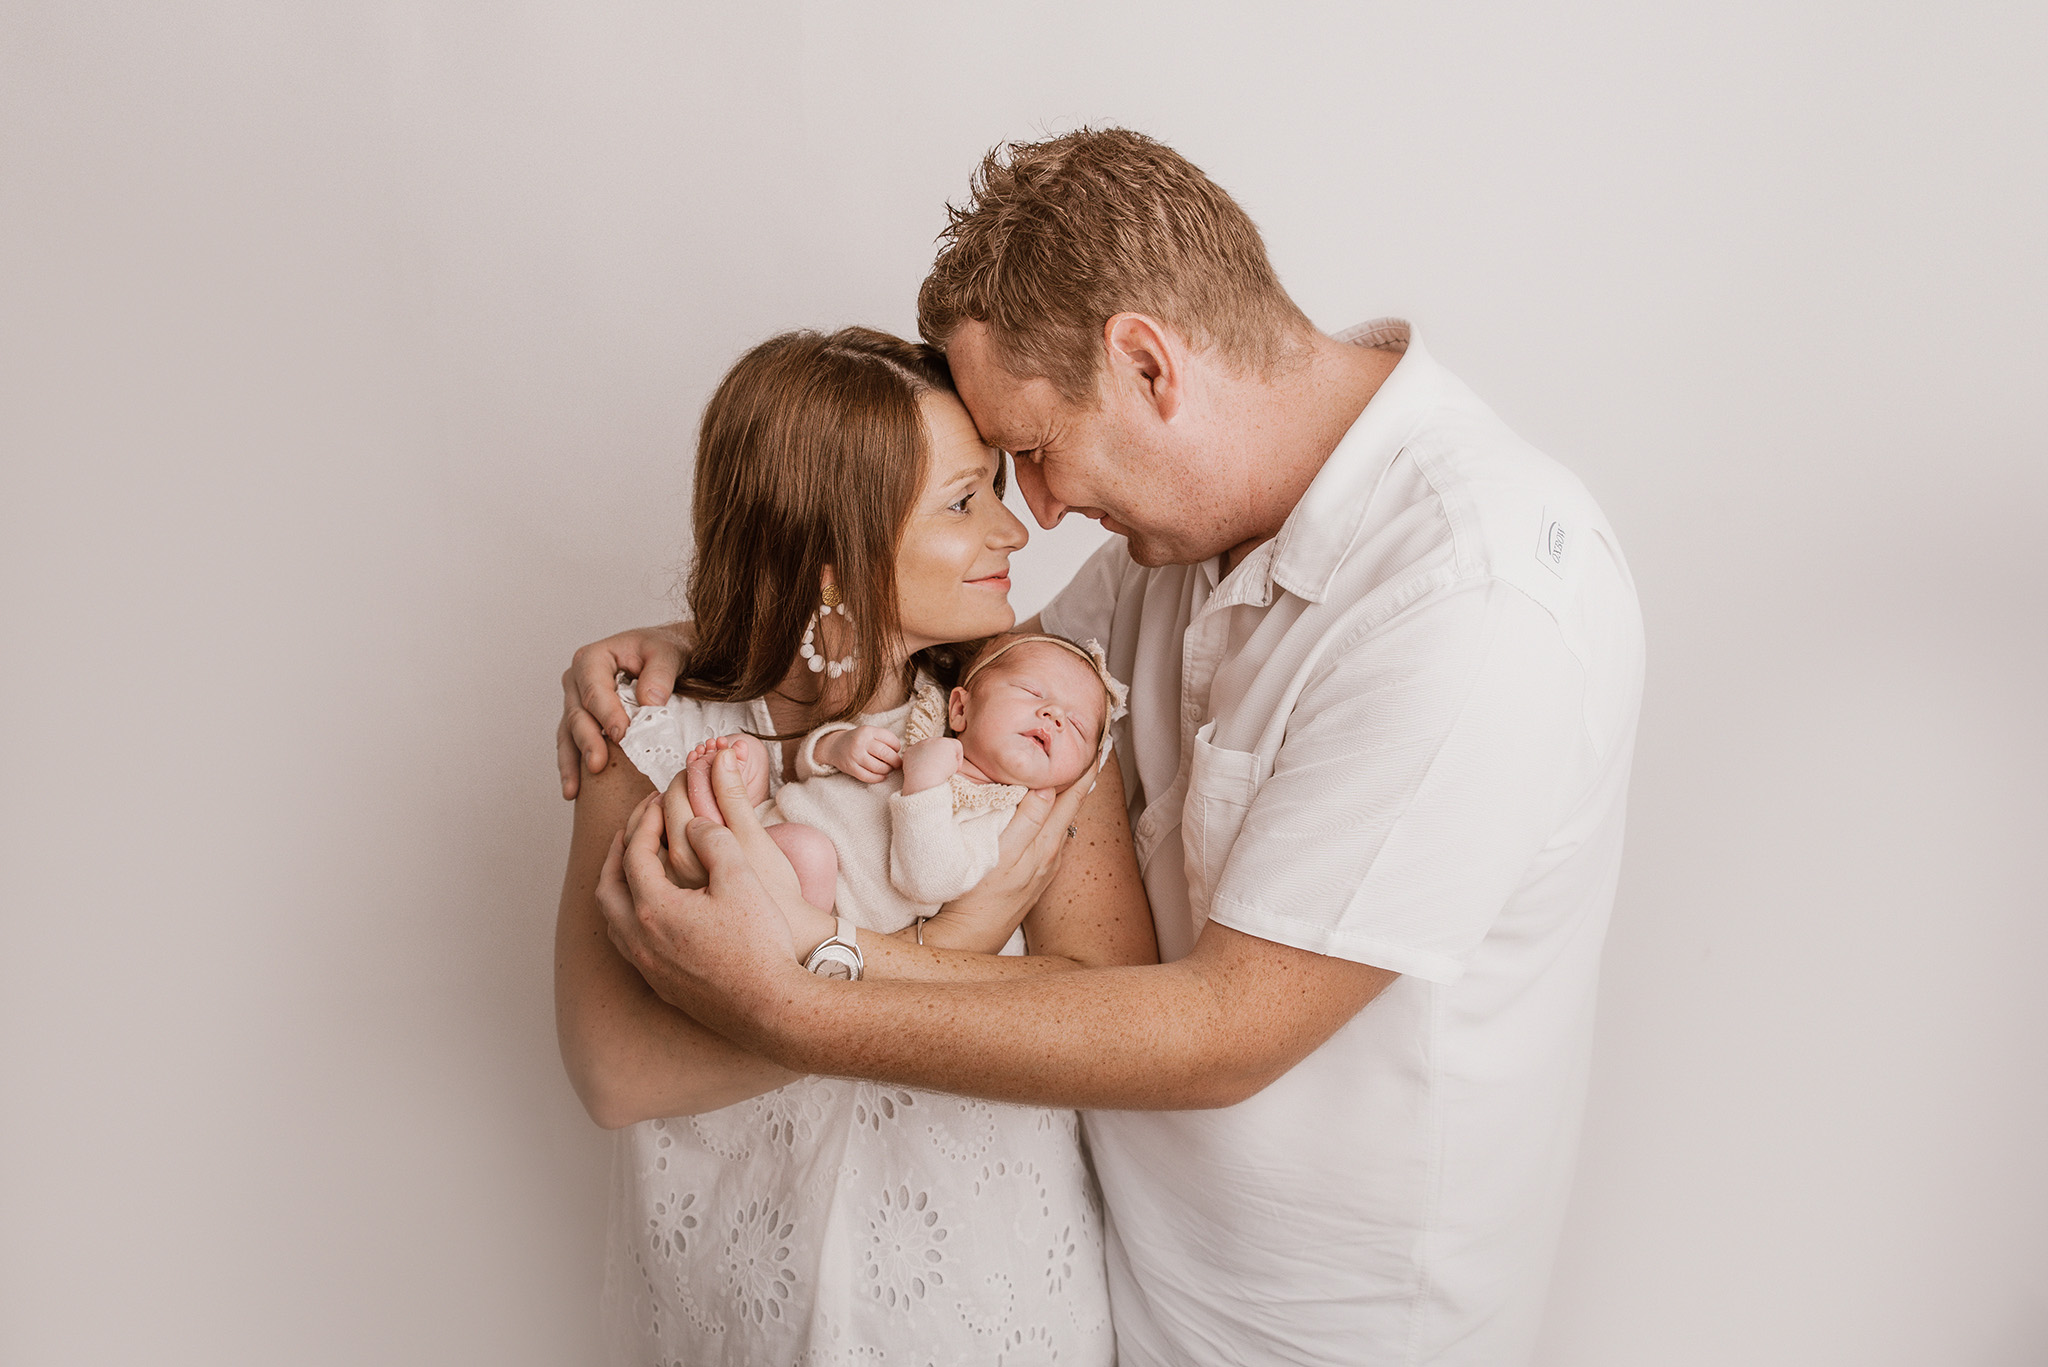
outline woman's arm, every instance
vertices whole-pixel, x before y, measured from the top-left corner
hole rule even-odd
[[[659,999],[640,974],[613,947],[595,894],[609,854],[616,865],[618,838],[634,806],[653,788],[614,745],[602,770],[582,774],[557,924],[555,987],[559,1047],[570,1079],[591,1117],[604,1128],[617,1128],[645,1119],[715,1110],[782,1085],[798,1075],[744,1052]]]

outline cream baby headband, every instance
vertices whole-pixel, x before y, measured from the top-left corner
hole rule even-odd
[[[1112,724],[1126,714],[1129,694],[1128,686],[1116,679],[1107,667],[1105,652],[1093,638],[1081,644],[1057,635],[1033,633],[1013,636],[980,656],[961,677],[960,686],[965,688],[976,675],[1002,655],[1022,645],[1038,642],[1052,644],[1081,658],[1091,666],[1104,686],[1109,704],[1101,730],[1097,762],[1098,769],[1112,747]]]

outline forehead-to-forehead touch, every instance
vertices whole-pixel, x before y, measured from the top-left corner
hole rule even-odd
[[[953,334],[946,353],[962,405],[985,441],[1004,450],[1028,449],[1038,443],[1032,431],[1048,416],[1069,404],[1052,382],[1045,378],[1016,375],[1005,363],[986,324],[968,320]]]
[[[996,458],[989,444],[984,441],[962,400],[951,393],[937,390],[924,392],[919,401],[928,441],[930,469],[936,478],[950,478],[957,468],[967,466],[986,466]]]

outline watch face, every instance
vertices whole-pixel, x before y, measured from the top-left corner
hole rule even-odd
[[[821,962],[814,971],[819,976],[831,979],[848,980],[852,979],[852,969],[850,965],[836,958],[831,958]]]

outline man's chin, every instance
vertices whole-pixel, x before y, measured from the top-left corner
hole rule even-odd
[[[1202,555],[1189,556],[1179,548],[1167,545],[1142,533],[1126,533],[1127,548],[1132,560],[1144,568],[1157,568],[1169,565],[1198,563],[1209,557]]]

